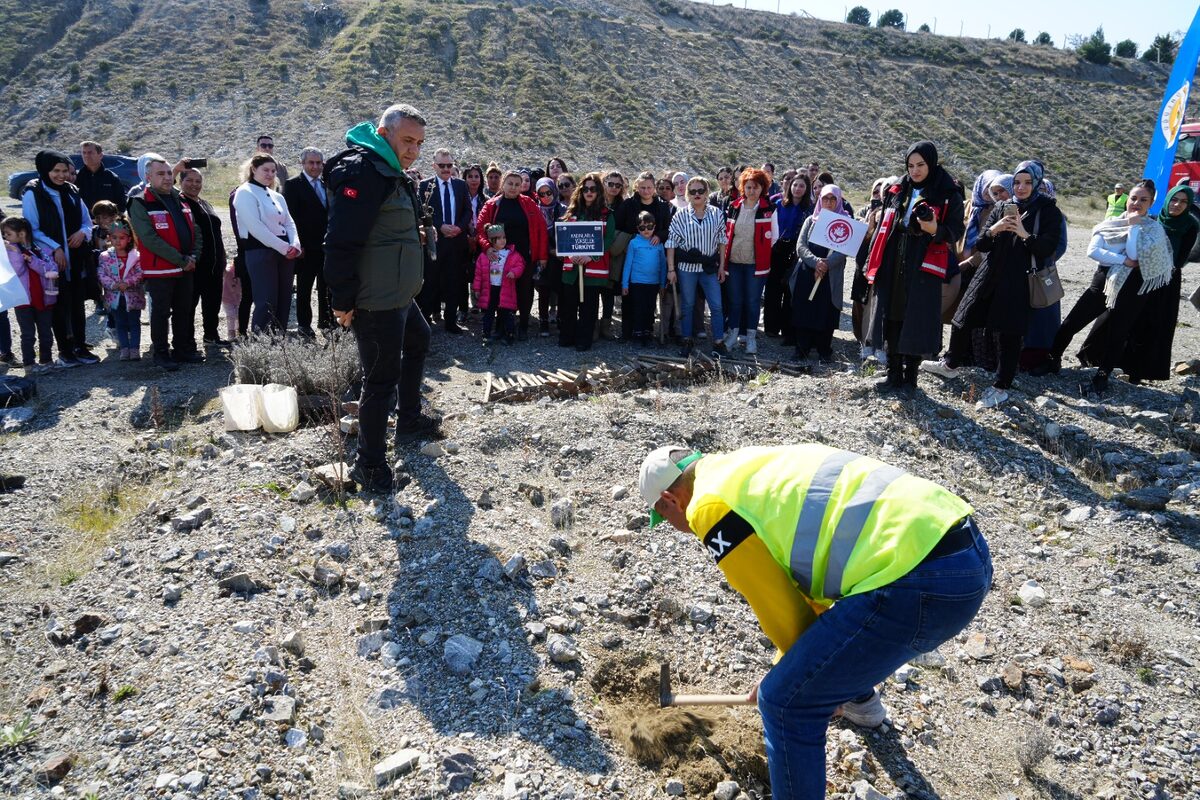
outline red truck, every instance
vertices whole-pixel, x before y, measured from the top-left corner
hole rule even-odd
[[[1189,119],[1182,125],[1178,140],[1175,156],[1175,161],[1170,176],[1169,186],[1173,187],[1185,180],[1200,198],[1200,119]],[[1200,239],[1189,256],[1189,261],[1200,261]],[[1193,204],[1192,213],[1200,218],[1200,208]]]

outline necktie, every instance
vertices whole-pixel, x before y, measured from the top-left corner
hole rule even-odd
[[[312,179],[311,182],[316,193],[323,207],[327,207],[327,201],[323,186],[320,181],[316,179]]]
[[[448,181],[443,181],[443,197],[442,201],[443,221],[446,224],[453,224],[453,210],[451,206],[451,198]]]

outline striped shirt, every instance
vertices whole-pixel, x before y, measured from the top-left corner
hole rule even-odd
[[[677,212],[672,218],[665,247],[669,249],[678,248],[682,250],[696,249],[707,256],[717,255],[720,247],[726,245],[725,215],[717,206],[706,205],[704,219],[698,220],[692,208]],[[702,264],[676,261],[676,269],[686,272],[703,272]]]

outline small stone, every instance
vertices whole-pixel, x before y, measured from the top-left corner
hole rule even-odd
[[[480,509],[487,510],[494,507],[494,500],[491,493],[488,489],[484,489],[477,498],[476,504]]]
[[[713,800],[735,800],[740,788],[738,783],[734,781],[719,781],[713,794]]]
[[[311,484],[306,481],[300,481],[292,490],[289,495],[289,499],[294,502],[303,503],[310,501],[316,496],[316,490]]]
[[[342,433],[352,436],[358,435],[359,431],[359,419],[355,416],[349,414],[342,417],[339,422],[339,426]]]
[[[305,731],[295,728],[291,728],[286,733],[284,739],[287,746],[293,749],[302,749],[307,746],[308,736]]]
[[[531,566],[529,570],[531,576],[540,579],[550,579],[558,577],[559,571],[555,563],[551,560],[547,559],[536,563]]]
[[[688,618],[694,623],[702,624],[706,623],[712,619],[714,615],[714,610],[711,605],[704,603],[697,603],[690,606],[687,610]]]
[[[415,749],[407,748],[394,753],[375,765],[373,769],[376,785],[381,787],[386,785],[396,778],[409,772],[415,767],[422,755],[421,751]]]
[[[893,681],[900,686],[905,686],[911,680],[915,679],[919,671],[913,666],[906,664],[897,669],[893,674]]]
[[[154,785],[155,789],[161,789],[169,787],[178,780],[179,776],[173,773],[162,773],[156,777]]]
[[[1034,402],[1036,406],[1042,409],[1053,409],[1058,407],[1058,402],[1049,397],[1042,395],[1035,398]]]
[[[628,495],[628,491],[627,487],[620,485],[612,486],[611,495],[612,500],[617,501],[624,499]]]
[[[664,786],[665,793],[669,796],[683,796],[685,793],[685,787],[682,781],[676,778],[668,778]]]
[[[73,767],[73,760],[70,754],[62,752],[52,754],[39,764],[35,771],[35,779],[40,783],[56,783],[62,780]]]
[[[298,657],[302,657],[305,651],[305,647],[303,635],[300,631],[291,631],[285,635],[281,641],[280,646],[286,651]]]
[[[1174,373],[1181,376],[1192,375],[1200,375],[1200,358],[1177,362],[1174,368]]]
[[[268,584],[244,572],[239,572],[224,578],[218,581],[218,587],[224,597],[230,594],[251,594],[264,591],[272,588]]]
[[[497,583],[501,581],[504,575],[504,571],[503,567],[495,557],[488,557],[482,563],[476,573],[476,578],[492,583]]]
[[[1018,595],[1024,605],[1034,608],[1044,607],[1048,602],[1045,590],[1039,585],[1037,581],[1032,579],[1025,582],[1018,590]]]
[[[994,694],[1004,691],[1005,685],[1001,676],[991,676],[982,676],[977,679],[976,683],[980,691],[989,694]]]
[[[927,653],[923,653],[912,659],[910,663],[916,666],[921,667],[940,669],[946,665],[946,657],[936,650]]]
[[[577,623],[575,621],[559,615],[555,615],[545,619],[545,625],[557,633],[564,633],[573,632],[576,628]]]
[[[1051,440],[1055,440],[1061,437],[1062,433],[1062,428],[1058,423],[1050,422],[1044,426],[1044,433],[1047,439]]]
[[[447,665],[454,674],[464,675],[470,672],[483,649],[482,643],[464,634],[454,634],[443,645],[443,658]]]
[[[558,528],[566,528],[572,525],[574,520],[574,507],[572,501],[568,498],[562,498],[551,505],[551,520],[553,525]]]
[[[355,484],[349,477],[351,466],[343,461],[336,464],[332,463],[320,466],[311,470],[310,477],[314,482],[319,483],[335,491],[343,488],[352,489]]]
[[[194,794],[198,794],[206,787],[208,780],[208,775],[197,771],[191,771],[180,777],[179,782],[180,787]]]
[[[241,620],[234,623],[232,627],[235,632],[242,634],[253,634],[257,629],[257,623],[251,620]]]
[[[285,533],[293,533],[296,529],[296,519],[289,515],[281,515],[279,519],[279,529]]]
[[[1063,515],[1062,522],[1067,525],[1078,525],[1092,518],[1095,512],[1094,508],[1087,506],[1079,506],[1071,509]]]
[[[178,584],[169,584],[163,587],[163,599],[164,603],[176,603],[180,601],[182,597],[182,587]]]
[[[1106,703],[1096,711],[1093,718],[1096,723],[1102,725],[1112,725],[1120,718],[1120,707],[1114,703]]]
[[[336,561],[344,562],[350,559],[351,555],[351,548],[348,542],[341,540],[337,540],[326,545],[323,549],[328,556]]]
[[[0,551],[0,567],[4,567],[11,563],[20,559],[21,558],[18,553],[6,551]]]
[[[426,444],[420,448],[420,453],[425,456],[432,458],[437,458],[445,454],[445,451],[440,443],[435,441]]]
[[[548,637],[547,642],[547,651],[552,662],[559,664],[567,664],[577,661],[579,652],[574,643],[568,638],[557,633]]]
[[[380,651],[384,642],[384,633],[378,631],[359,638],[356,645],[356,650],[359,657],[364,658],[368,658]]]
[[[515,580],[524,568],[526,563],[525,556],[521,553],[515,553],[506,561],[503,567],[503,571],[510,579]]]
[[[337,792],[337,796],[338,800],[361,800],[369,795],[369,789],[361,784],[346,782],[338,783]]]
[[[444,791],[451,793],[457,793],[465,790],[474,782],[477,768],[477,761],[471,753],[461,749],[455,749],[442,758],[440,766],[446,778],[444,785]]]
[[[1007,688],[1014,692],[1019,690],[1023,686],[1024,676],[1023,670],[1017,665],[1013,663],[1009,663],[1004,669],[1002,673],[1002,679]]]
[[[986,635],[982,633],[977,632],[970,635],[964,645],[964,652],[971,658],[978,661],[982,661],[989,660],[995,656],[995,647]]]
[[[852,795],[852,800],[890,800],[887,796],[879,792],[866,780],[860,780],[855,782],[851,785]]]
[[[269,695],[263,698],[264,712],[262,716],[263,721],[289,725],[294,721],[296,703],[295,699],[286,695]]]
[[[1143,488],[1127,492],[1117,496],[1118,500],[1130,508],[1142,511],[1164,511],[1170,499],[1170,491],[1167,487],[1155,486],[1148,486]]]

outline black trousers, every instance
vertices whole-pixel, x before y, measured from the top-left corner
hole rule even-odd
[[[415,300],[404,308],[379,311],[355,310],[352,327],[356,335],[362,370],[362,386],[360,396],[357,465],[367,469],[386,467],[386,441],[389,411],[396,408],[400,427],[420,414],[420,392],[430,337],[430,328]]]
[[[769,336],[787,332],[791,326],[791,294],[787,279],[794,263],[795,240],[782,239],[772,247],[771,267],[766,280],[762,309],[764,333]]]
[[[235,273],[239,280],[241,288],[241,298],[238,310],[238,320],[237,328],[239,336],[245,336],[249,330],[253,303],[253,291],[250,276],[246,266],[244,253],[239,248],[239,252],[235,258]]]
[[[205,339],[214,340],[219,338],[219,317],[221,309],[224,264],[214,264],[207,270],[198,266],[194,273],[193,284],[192,313],[194,318],[195,310],[199,305],[202,313],[203,335]]]
[[[300,328],[311,329],[313,319],[311,297],[314,284],[317,292],[317,324],[320,329],[334,328],[334,321],[330,305],[330,300],[323,273],[324,261],[323,249],[315,248],[306,251],[302,259],[297,262],[296,277],[296,313],[297,323]]]
[[[437,245],[437,260],[426,258],[424,268],[424,282],[419,297],[421,307],[435,313],[442,310],[443,322],[447,324],[455,322],[459,310],[467,311],[469,291],[467,276],[468,242],[466,232],[451,239],[439,239]]]
[[[534,292],[536,264],[532,262],[527,262],[526,267],[517,281],[518,309],[519,320],[518,325],[518,330],[522,335],[528,332],[534,300]]]
[[[1106,301],[1104,291],[1104,285],[1107,279],[1107,269],[1097,269],[1093,275],[1092,282],[1075,303],[1071,310],[1061,324],[1052,344],[1052,356],[1060,361],[1073,338],[1087,326],[1098,318],[1106,309]]]
[[[623,321],[629,319],[629,330],[627,336],[643,336],[648,337],[653,335],[655,310],[659,288],[658,284],[650,284],[630,283],[629,294],[622,297],[622,305]]]
[[[172,347],[176,355],[185,355],[197,352],[194,329],[194,272],[185,272],[177,276],[147,278],[145,284],[151,301],[150,327],[153,355],[157,357],[169,357]]]
[[[58,291],[57,299],[52,310],[52,329],[58,348],[60,357],[72,357],[75,349],[83,344],[83,339],[75,340],[73,330],[73,326],[75,322],[73,310],[73,295],[75,287],[73,283],[64,279],[65,270],[60,269],[57,283]]]
[[[490,286],[488,304],[482,315],[482,325],[483,335],[488,338],[492,336],[495,319],[498,314],[505,335],[511,336],[515,334],[514,310],[500,308],[501,286]]]
[[[815,348],[819,357],[828,360],[832,355],[833,330],[813,330],[805,328],[795,328],[797,357],[806,358],[811,349]]]
[[[1006,390],[1010,388],[1017,373],[1023,340],[1023,336],[1018,333],[991,332],[997,342],[998,356],[997,376],[993,384],[996,388]],[[947,360],[948,365],[956,367],[973,362],[973,328],[962,328],[952,325]]]
[[[592,344],[600,303],[602,286],[585,286],[583,302],[579,298],[579,290],[577,285],[564,283],[559,294],[559,324],[560,334],[559,343],[563,346],[574,346],[580,350],[589,349]]]

